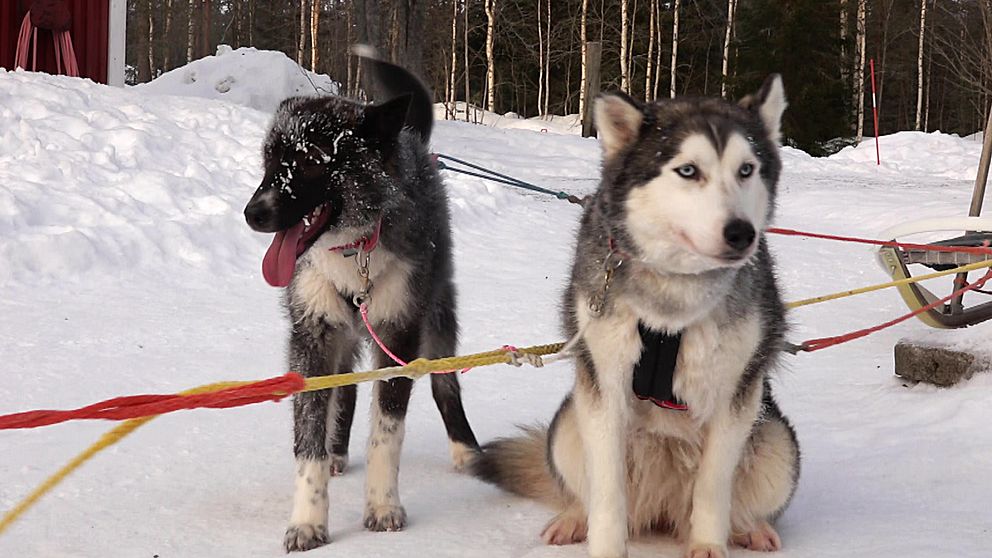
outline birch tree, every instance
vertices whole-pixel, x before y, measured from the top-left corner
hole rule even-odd
[[[621,91],[628,93],[630,90],[629,73],[629,52],[630,48],[629,39],[629,0],[621,0],[621,36],[620,53]]]
[[[862,142],[864,129],[864,73],[866,54],[866,6],[867,0],[858,0],[857,23],[856,34],[857,32],[856,55],[857,65],[855,69],[854,92],[854,103],[857,108],[856,133],[856,139],[858,143]]]
[[[653,83],[652,79],[653,75],[654,52],[656,29],[656,15],[658,0],[651,0],[650,6],[649,25],[649,41],[648,45],[645,82],[644,97],[645,102],[650,102],[652,99]]]
[[[544,38],[542,20],[542,0],[538,0],[536,13],[537,19],[538,41],[539,75],[537,97],[537,108],[539,116],[545,116],[543,107],[545,76],[544,49]]]
[[[321,8],[321,4],[320,0],[311,0],[310,25],[310,53],[311,57],[310,62],[311,71],[316,72],[319,59],[318,43],[319,31],[319,20]]]
[[[586,114],[585,109],[587,101],[586,96],[588,76],[588,69],[586,64],[588,33],[588,12],[589,0],[582,0],[582,6],[580,20],[580,54],[581,52],[580,70],[581,74],[578,112],[581,116]]]
[[[299,15],[298,38],[296,53],[296,60],[298,64],[302,66],[304,62],[307,33],[307,17],[309,13],[308,4],[308,0],[300,0],[299,7]]]
[[[549,108],[550,100],[551,46],[552,16],[552,4],[551,0],[547,0],[546,6],[547,10],[547,14],[546,22],[547,26],[545,35],[547,47],[545,58],[545,68],[543,73],[545,77],[543,114],[547,116],[550,112]]]
[[[840,69],[842,81],[847,83],[849,75],[849,64],[847,56],[847,41],[849,33],[849,29],[848,8],[849,0],[840,0]]]
[[[671,68],[670,91],[670,98],[676,97],[677,59],[678,48],[679,42],[679,21],[681,4],[681,0],[675,0],[673,15],[673,40],[672,45]]]
[[[195,40],[195,34],[194,17],[196,0],[188,0],[187,25],[187,41],[186,58],[187,64],[193,60]]]
[[[923,116],[924,78],[924,54],[927,6],[927,0],[921,0],[919,41],[917,63],[917,72],[918,76],[917,83],[917,97],[915,127],[917,131],[921,130]]]
[[[721,78],[721,97],[727,98],[727,85],[729,65],[730,44],[732,39],[732,35],[736,8],[736,0],[728,0],[727,17],[723,49],[722,71]]]
[[[457,112],[456,89],[457,63],[457,40],[458,0],[452,0],[451,39],[451,55],[449,81],[449,90],[445,92],[451,105],[451,119],[455,121]]]
[[[487,17],[486,50],[487,69],[486,74],[486,109],[491,112],[495,112],[495,59],[494,50],[495,36],[496,0],[485,0],[485,10]]]

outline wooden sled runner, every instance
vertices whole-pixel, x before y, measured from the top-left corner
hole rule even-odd
[[[935,247],[992,247],[992,218],[980,218],[992,153],[992,112],[985,132],[983,150],[968,218],[929,219],[907,223],[882,232],[882,239],[896,239],[905,235],[928,232],[967,231],[964,235],[929,244]],[[960,266],[992,260],[992,254],[988,253],[935,251],[924,247],[907,249],[886,246],[879,249],[878,257],[882,266],[895,281],[912,277],[908,265],[922,265],[938,271],[953,269]],[[918,315],[921,321],[932,327],[946,329],[967,327],[992,319],[992,301],[966,307],[963,295],[953,299],[950,303],[941,305]],[[899,285],[898,290],[906,304],[914,311],[932,304],[941,298],[917,283]],[[955,285],[967,283],[967,273],[958,273]],[[978,291],[987,295],[992,293]]]

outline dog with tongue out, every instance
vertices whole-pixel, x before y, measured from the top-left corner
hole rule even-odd
[[[271,286],[282,288],[291,325],[288,352],[289,368],[307,376],[319,376],[352,371],[369,341],[357,307],[365,303],[372,328],[400,359],[435,358],[454,355],[458,336],[449,210],[446,193],[427,149],[433,122],[432,96],[417,78],[403,68],[378,59],[369,47],[355,47],[354,53],[363,58],[383,101],[367,105],[337,96],[288,98],[279,107],[263,144],[264,178],[243,212],[252,230],[275,235],[262,260],[263,277]],[[292,512],[284,541],[286,551],[303,551],[328,543],[328,479],[345,472],[357,387],[350,386],[294,396],[294,452],[297,464]],[[366,473],[365,527],[373,531],[401,530],[407,521],[397,485],[405,416],[413,381],[400,378],[374,384]],[[446,430],[455,467],[462,468],[479,449],[464,413],[457,375],[431,375],[431,387]],[[379,348],[370,346],[375,368],[394,364]]]

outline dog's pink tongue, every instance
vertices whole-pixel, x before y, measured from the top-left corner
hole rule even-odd
[[[263,259],[262,266],[263,277],[270,286],[277,287],[285,287],[290,284],[297,257],[298,245],[304,230],[303,221],[284,231],[277,232]]]

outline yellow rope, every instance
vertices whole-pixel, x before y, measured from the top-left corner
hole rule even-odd
[[[420,358],[404,366],[397,366],[368,371],[306,378],[304,392],[317,391],[372,381],[403,377],[416,379],[431,373],[480,367],[511,362],[513,357],[509,351],[497,350],[482,353],[429,360]],[[92,445],[47,479],[0,519],[0,535],[42,497],[82,465],[101,451],[115,444],[141,426],[155,418],[155,416],[128,420],[106,433]],[[943,271],[791,302],[785,306],[790,309],[829,301],[959,273],[992,267],[992,261],[982,261]],[[250,383],[242,381],[214,383],[186,390],[181,394],[196,394],[213,392]],[[518,349],[516,353],[543,356],[557,353],[565,346],[564,342]]]
[[[791,309],[848,297],[892,287],[896,287],[954,274],[992,267],[992,260],[973,263],[948,270],[907,278],[846,291],[805,299],[788,303],[786,307]]]
[[[404,366],[396,366],[369,371],[305,378],[304,392],[323,390],[366,382],[401,377],[416,379],[431,373],[480,367],[511,362],[513,358],[510,352],[505,350],[498,350],[481,353],[429,360],[420,358]],[[42,497],[82,465],[101,451],[113,445],[155,417],[150,417],[128,420],[106,433],[93,444],[48,478],[0,519],[0,536]],[[829,301],[959,273],[992,267],[992,260],[962,266],[948,270],[791,302],[785,306],[790,309]],[[241,381],[215,383],[196,387],[180,393],[188,395],[213,392],[250,383]],[[516,353],[543,356],[557,353],[565,346],[564,342],[518,349]]]
[[[511,362],[512,354],[504,349],[482,353],[429,360],[418,359],[405,366],[396,366],[371,371],[305,378],[306,387],[302,391],[315,391],[377,380],[384,380],[397,377],[409,377],[415,379],[430,373],[479,367]],[[93,444],[48,478],[0,519],[0,535],[46,494],[82,465],[103,450],[115,444],[156,416],[151,416],[126,421],[104,434]],[[251,383],[246,381],[216,382],[180,392],[184,395],[198,394],[214,392]],[[556,353],[564,347],[564,342],[517,349],[517,354],[530,354],[540,356]]]
[[[0,536],[4,533],[13,523],[47,493],[82,465],[103,450],[115,444],[141,426],[155,418],[155,415],[126,421],[102,435],[96,442],[75,457],[63,467],[49,477],[3,516],[0,520]],[[251,382],[220,382],[201,386],[180,392],[187,395],[213,392],[246,384]]]

